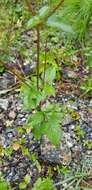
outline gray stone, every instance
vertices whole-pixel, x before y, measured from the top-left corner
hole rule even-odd
[[[77,78],[77,74],[73,71],[68,71],[67,74],[68,77],[71,78],[76,79]]]
[[[66,114],[66,115],[63,120],[62,123],[62,125],[66,125],[72,122],[73,121],[71,115],[70,114]]]
[[[0,106],[2,109],[7,110],[8,106],[8,100],[6,99],[0,98]]]
[[[7,89],[9,86],[14,85],[15,82],[14,77],[14,76],[9,73],[4,73],[2,77],[1,79],[0,77],[0,90],[5,89]]]
[[[69,147],[69,145],[68,147],[64,139],[63,139],[61,143],[60,141],[60,146],[58,147],[56,147],[50,143],[48,139],[47,139],[45,135],[43,138],[43,141],[41,147],[41,157],[43,161],[51,164],[62,164],[68,166],[70,163],[72,159],[71,156],[71,151]]]

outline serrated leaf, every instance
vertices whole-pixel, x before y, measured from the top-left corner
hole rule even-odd
[[[45,83],[44,92],[46,95],[50,95],[55,96],[55,90],[51,85],[47,84],[46,85]]]
[[[44,133],[44,127],[43,129],[44,125],[40,124],[39,125],[35,125],[33,128],[33,133],[35,138],[39,140]]]
[[[53,112],[51,111],[56,112],[61,114],[59,115],[63,115],[63,113],[61,113],[61,109],[59,105],[60,104],[52,104],[48,103],[48,105],[47,103],[44,109],[43,107],[43,111],[48,112]]]
[[[30,86],[30,87],[24,84],[21,86],[21,96],[23,100],[23,109],[26,111],[31,111],[31,109],[34,109],[39,103],[41,99],[41,93],[37,91],[35,86]]]
[[[56,113],[55,115],[54,113],[50,115],[48,121],[45,126],[45,133],[51,142],[52,144],[57,145],[59,144],[61,136],[61,131],[59,121],[57,116],[56,118]]]
[[[43,114],[40,110],[39,112],[37,112],[32,115],[28,118],[27,124],[31,124],[31,126],[37,125],[38,124],[42,122],[44,118]]]
[[[46,133],[46,135],[52,144],[56,146],[59,145],[60,140],[61,136],[61,132],[59,124],[53,124],[55,123],[52,124],[48,122],[47,124],[44,124],[44,130],[45,128],[44,133],[45,135]]]
[[[33,115],[29,117],[27,122],[29,126],[32,126],[33,128],[33,130],[32,130],[35,137],[35,138],[40,139],[42,134],[43,134],[42,123],[44,119],[44,117],[43,113],[39,111],[39,112],[34,113]]]
[[[58,145],[61,137],[61,135],[60,122],[62,118],[62,113],[59,112],[58,106],[55,107],[55,105],[48,105],[50,106],[46,106],[48,107],[42,111],[44,112],[38,112],[34,113],[31,117],[29,117],[27,124],[28,122],[28,125],[33,127],[33,130],[32,130],[35,137],[35,138],[40,139],[43,134],[46,134],[49,139],[50,140],[52,144],[57,145]]]

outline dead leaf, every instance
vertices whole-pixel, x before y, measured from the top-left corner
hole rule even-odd
[[[13,146],[13,150],[17,151],[20,147],[20,144],[16,143],[14,143]]]

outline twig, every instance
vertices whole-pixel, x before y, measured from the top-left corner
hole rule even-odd
[[[85,92],[79,96],[79,98],[82,98],[88,93],[92,90],[92,88],[87,90]]]
[[[72,177],[68,178],[63,181],[61,181],[55,184],[55,186],[63,185],[65,183],[70,181],[74,179],[74,176],[70,176]]]
[[[55,186],[63,185],[63,184],[68,182],[72,180],[76,180],[81,178],[81,180],[85,178],[85,177],[89,177],[92,176],[92,174],[88,173],[89,174],[83,173],[79,173],[81,174],[77,174],[68,178],[63,181],[61,181],[55,184]]]
[[[75,183],[76,179],[74,179],[74,180],[70,182],[67,186],[62,189],[62,190],[66,190],[72,185]]]
[[[81,181],[82,181],[82,178],[81,178],[77,181],[76,186],[75,188],[79,188],[77,187],[79,186]]]
[[[86,183],[84,184],[91,188],[92,186],[92,185],[84,180],[82,182]]]
[[[10,166],[11,167],[15,165],[16,164],[20,163],[21,160],[23,163],[23,159],[24,157],[21,158],[18,159],[18,160],[11,163],[5,164],[1,166],[0,165],[0,169],[3,169],[5,167],[9,167]]]
[[[22,74],[14,68],[9,68],[5,66],[8,73],[9,72],[11,74],[12,74],[18,78],[20,82],[26,85],[30,88],[31,88],[31,85],[26,82],[28,81],[25,81],[26,78],[22,76]]]
[[[8,88],[10,89],[5,89],[0,91],[0,95],[3,95],[8,93],[18,88],[19,82],[16,83],[16,84],[10,87]]]

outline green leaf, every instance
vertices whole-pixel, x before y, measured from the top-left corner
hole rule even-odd
[[[43,127],[45,127],[41,124],[37,125],[36,124],[33,128],[33,133],[35,138],[39,140],[44,133]]]
[[[43,20],[47,17],[50,10],[50,7],[48,6],[43,6],[39,11],[39,15],[42,19]]]
[[[22,190],[20,189],[25,189],[27,185],[25,182],[21,182],[19,185],[19,189]]]
[[[47,106],[43,108],[43,112],[44,111],[48,113],[54,111],[52,112],[57,112],[59,114],[60,113],[62,115],[64,115],[64,113],[61,113],[61,108],[60,108],[59,104],[53,104],[55,103],[51,104],[49,103],[45,105]]]
[[[42,112],[40,111],[38,112],[37,112],[32,115],[28,118],[27,124],[30,124],[31,122],[31,126],[33,126],[39,124],[43,121],[44,117]]]
[[[34,138],[40,139],[43,134],[47,135],[47,136],[51,142],[52,144],[57,145],[58,145],[61,137],[61,134],[60,123],[62,119],[62,113],[58,112],[60,111],[60,109],[58,105],[48,105],[41,111],[39,111],[35,113],[28,118],[27,124],[32,127],[34,136],[36,137]]]
[[[41,93],[42,92],[37,91],[35,86],[33,86],[31,85],[30,87],[24,84],[21,86],[21,96],[23,100],[23,107],[25,111],[30,111],[36,107],[38,105],[39,105],[40,102],[42,98]]]
[[[5,68],[4,67],[3,65],[0,65],[0,73],[3,73]]]
[[[50,84],[52,83],[56,76],[56,71],[55,67],[51,67],[50,65],[49,69],[48,67],[45,73],[45,77],[46,81]]]
[[[56,29],[60,29],[65,32],[72,33],[74,33],[72,27],[69,25],[61,22],[63,21],[59,19],[57,19],[54,17],[50,17],[47,22],[46,24],[48,25],[46,26],[53,27]]]
[[[22,153],[23,155],[28,157],[30,160],[30,154],[28,148],[22,147]]]
[[[42,134],[43,134],[42,123],[44,119],[44,117],[43,113],[39,111],[39,112],[34,113],[34,114],[29,117],[27,123],[28,125],[33,127],[33,133],[35,137],[35,138],[40,139]]]
[[[53,181],[49,178],[42,178],[44,179],[38,178],[34,185],[35,186],[31,189],[34,190],[55,190],[53,183]]]
[[[30,175],[27,174],[24,178],[24,180],[26,184],[30,183],[30,179],[31,179]]]
[[[54,104],[50,105],[52,104],[48,104],[43,110],[45,114],[46,122],[43,122],[43,127],[42,125],[43,131],[43,133],[47,135],[47,136],[51,142],[52,144],[57,145],[59,144],[61,136],[61,132],[60,123],[62,120],[64,116],[64,115],[65,114],[60,111],[60,107],[58,105]]]
[[[41,18],[39,16],[35,16],[33,17],[28,21],[27,26],[30,30],[31,29],[35,27],[41,23]]]
[[[38,15],[34,16],[28,21],[27,26],[27,27],[31,29],[35,27],[38,27],[36,26],[44,23],[46,18],[48,15],[50,8],[47,6],[43,6],[45,7],[42,7],[39,11]]]
[[[45,133],[50,141],[51,141],[52,144],[57,145],[59,144],[61,136],[61,132],[60,125],[58,119],[58,118],[55,113],[53,113],[49,116],[48,121],[45,125],[44,123]]]
[[[0,190],[8,190],[8,187],[6,182],[5,181],[1,181],[0,184]]]
[[[50,95],[55,96],[55,90],[51,85],[47,84],[45,84],[44,89],[44,91],[45,95],[49,95],[50,97]]]
[[[12,153],[12,148],[8,146],[8,147],[5,148],[4,152],[6,156],[10,157],[10,156]]]

